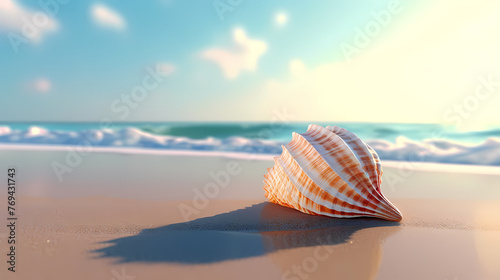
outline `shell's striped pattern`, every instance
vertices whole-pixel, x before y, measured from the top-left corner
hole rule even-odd
[[[393,221],[400,221],[402,216],[398,209],[385,198],[380,189],[382,172],[380,160],[376,152],[353,133],[345,129],[334,126],[322,127],[318,125],[310,125],[307,132],[302,134],[294,133],[292,141],[283,147],[282,155],[274,158],[275,164],[264,177],[266,196],[270,202],[296,209],[307,214],[337,217],[359,217],[364,216],[381,218]]]

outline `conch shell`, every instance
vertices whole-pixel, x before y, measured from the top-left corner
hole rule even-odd
[[[284,147],[281,155],[275,158],[275,167],[269,168],[264,180],[266,196],[270,202],[295,209],[308,214],[342,218],[361,217],[373,217],[385,219],[391,221],[399,221],[403,218],[401,213],[382,193],[380,188],[382,172],[380,161],[376,152],[353,133],[345,129],[334,126],[323,127],[318,125],[310,125],[306,133],[301,134],[293,133],[293,140]]]

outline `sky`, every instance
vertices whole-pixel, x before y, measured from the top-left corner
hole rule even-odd
[[[454,125],[465,130],[500,124],[500,52],[500,1],[398,1],[394,0],[318,1],[289,0],[283,1],[209,0],[94,1],[52,0],[32,1],[0,0],[0,104],[0,121],[67,121],[92,122],[107,119],[117,121],[266,121],[285,116],[291,121],[326,121],[436,123]]]

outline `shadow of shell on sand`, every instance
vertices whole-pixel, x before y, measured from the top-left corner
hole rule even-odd
[[[399,223],[373,218],[360,218],[342,219],[304,214],[296,210],[267,202],[263,202],[249,207],[213,216],[151,229],[146,229],[134,236],[128,236],[103,242],[106,247],[93,251],[97,258],[113,258],[119,263],[141,262],[152,263],[179,263],[188,265],[207,264],[253,257],[266,256],[283,272],[283,276],[296,277],[292,270],[294,265],[306,265],[305,271],[311,275],[328,275],[329,280],[335,275],[356,275],[360,279],[370,279],[367,275],[374,275],[378,268],[384,238],[399,229]],[[320,254],[314,271],[309,272],[309,256],[314,256]],[[363,273],[368,270],[373,272]],[[350,279],[348,277],[338,279]]]
[[[262,220],[276,224],[280,224],[281,217],[288,217],[286,224],[293,228],[301,228],[321,225],[326,227],[305,230],[275,231],[261,232],[262,238],[266,251],[271,252],[268,256],[276,266],[280,269],[284,279],[296,280],[303,279],[375,279],[379,268],[383,253],[383,243],[387,237],[399,231],[401,228],[398,224],[370,218],[338,219],[319,216],[312,226],[311,221],[306,215],[299,212],[286,215],[276,215],[276,212],[288,212],[286,208],[276,209],[270,204],[265,206],[262,212]]]

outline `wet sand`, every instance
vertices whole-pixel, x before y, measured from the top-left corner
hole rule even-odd
[[[65,152],[37,152],[37,156],[21,151],[2,151],[1,165],[14,164],[18,169],[18,212],[16,260],[16,273],[8,272],[5,260],[1,262],[0,275],[2,279],[313,279],[499,279],[500,273],[497,263],[500,258],[500,176],[495,169],[440,168],[424,165],[415,166],[409,173],[407,167],[398,163],[387,163],[384,167],[383,193],[404,213],[403,222],[395,223],[371,218],[339,219],[308,215],[266,202],[262,190],[262,176],[272,163],[268,160],[249,160],[216,156],[91,154],[60,183],[49,166],[54,159],[64,159]],[[8,235],[4,228],[0,233],[0,253],[6,260]],[[0,210],[6,207],[6,198],[3,192],[0,196]],[[205,188],[209,183],[214,191],[206,197]],[[7,214],[3,210],[0,217],[5,222]],[[230,180],[226,183],[222,172],[226,172]]]

